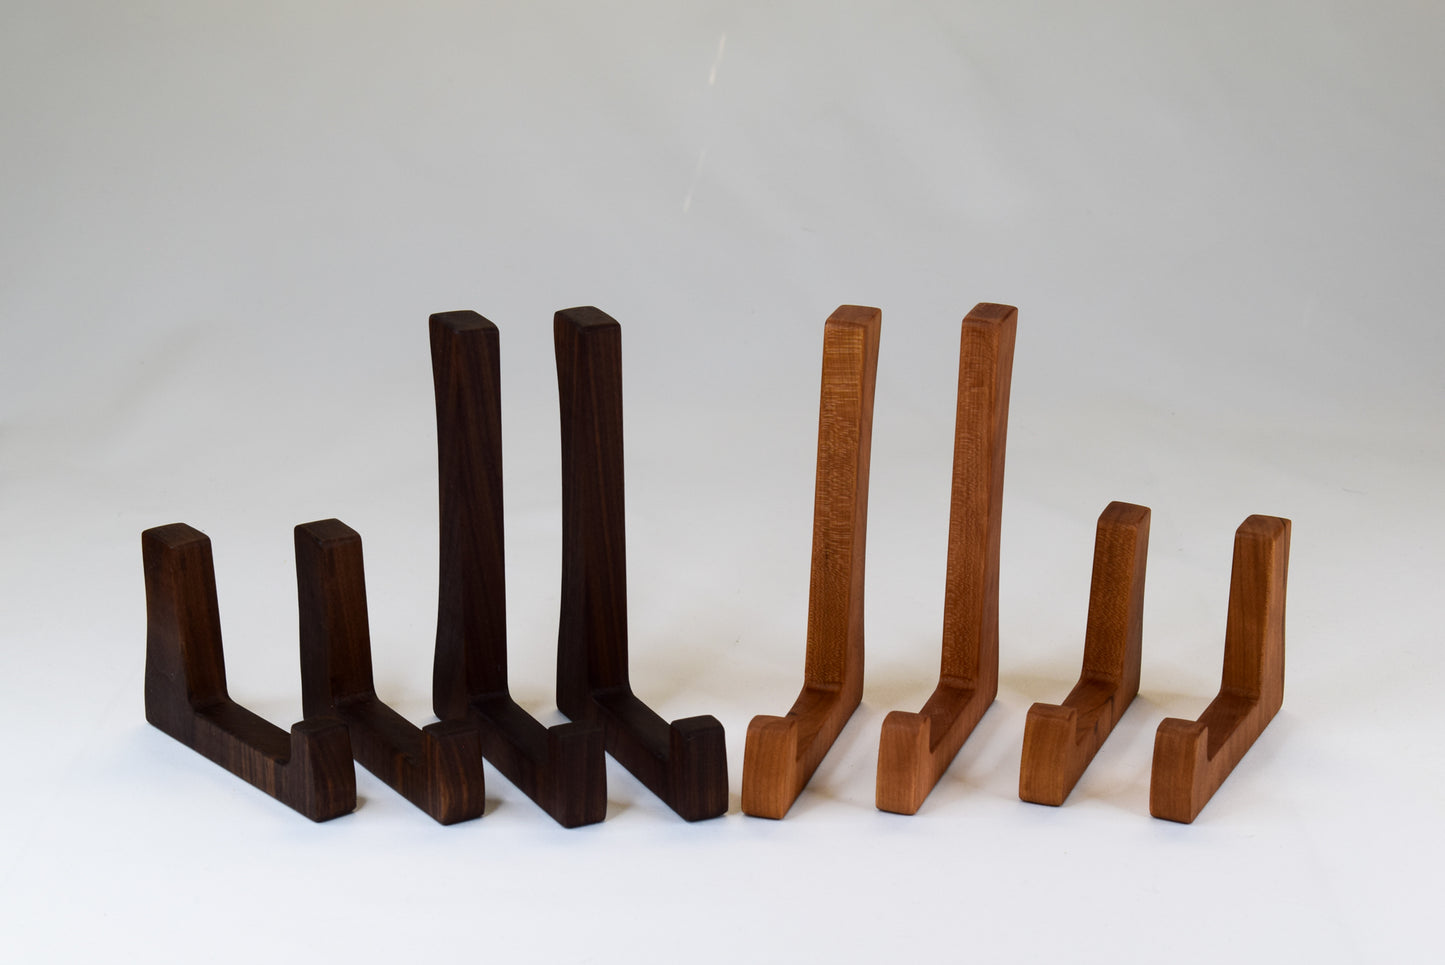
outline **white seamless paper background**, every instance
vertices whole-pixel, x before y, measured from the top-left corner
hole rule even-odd
[[[0,928],[16,960],[409,960],[458,954],[535,961],[1033,960],[1396,959],[1419,954],[1436,901],[1444,799],[1434,700],[1441,690],[1441,263],[1445,200],[1445,14],[1431,3],[829,3],[235,4],[15,2],[0,11],[0,706],[11,741],[0,844]],[[666,718],[715,713],[727,727],[733,802],[726,818],[687,826],[610,760],[608,821],[564,832],[489,767],[486,817],[442,829],[362,770],[357,814],[314,826],[143,723],[141,529],[180,519],[212,536],[232,696],[284,728],[300,717],[291,526],[336,515],[364,534],[377,691],[412,721],[428,722],[436,597],[435,437],[425,319],[430,312],[471,307],[501,328],[511,682],[515,697],[545,721],[559,720],[552,702],[561,494],[551,312],[595,303],[623,323],[632,682]],[[865,701],[785,821],[756,821],[737,812],[746,722],[787,708],[801,680],[822,321],[841,302],[884,311],[870,483]],[[959,321],[978,300],[1019,306],[1003,529],[1000,697],[916,817],[873,809],[878,728],[887,711],[919,707],[937,677]],[[1163,716],[1197,717],[1218,687],[1233,528],[1251,512],[1293,518],[1285,707],[1192,827],[1156,822],[1146,812],[1153,731]],[[1032,701],[1061,701],[1079,670],[1095,518],[1111,498],[1153,507],[1141,694],[1062,809],[1016,800],[1023,719]]]

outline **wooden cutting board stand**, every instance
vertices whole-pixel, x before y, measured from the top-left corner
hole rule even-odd
[[[729,804],[725,736],[712,715],[666,721],[633,693],[629,674],[623,474],[621,328],[604,312],[588,307],[557,312],[553,321],[562,441],[562,588],[557,650],[557,705],[573,721],[546,728],[511,699],[507,676],[499,341],[496,325],[469,310],[432,315],[429,322],[436,404],[439,476],[440,584],[433,672],[433,708],[441,721],[418,728],[377,698],[373,677],[361,535],[337,519],[321,520],[294,529],[304,717],[289,734],[236,703],[227,694],[211,540],[182,522],[142,533],[147,609],[145,716],[154,726],[317,822],[356,808],[354,759],[443,825],[481,817],[485,808],[483,758],[566,828],[600,822],[608,810],[604,753],[609,753],[672,809],[690,822],[722,815]],[[825,324],[803,690],[785,716],[758,715],[747,727],[741,805],[747,815],[784,818],[862,700],[864,672],[864,569],[872,421],[881,321],[878,309],[844,305]],[[999,568],[1005,451],[1017,310],[982,302],[962,321],[940,678],[921,711],[888,713],[880,735],[875,805],[883,811],[915,814],[994,700],[999,686]],[[1173,822],[1191,823],[1279,710],[1283,700],[1285,604],[1291,521],[1256,514],[1236,530],[1221,690],[1197,720],[1165,719],[1157,729],[1150,792],[1150,813]],[[1082,674],[1062,704],[1035,703],[1026,715],[1018,795],[1027,802],[1062,805],[1139,690],[1150,509],[1114,501],[1098,518]]]

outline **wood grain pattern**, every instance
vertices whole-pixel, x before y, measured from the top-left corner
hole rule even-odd
[[[299,606],[303,706],[306,717],[333,716],[347,723],[354,759],[443,826],[480,817],[485,805],[481,742],[476,724],[465,720],[443,721],[419,729],[379,699],[374,689],[361,536],[339,520],[329,519],[296,526],[294,532]]]
[[[1055,806],[1062,804],[1138,692],[1141,659],[1143,607],[1150,519],[1149,508],[1112,501],[1098,518],[1081,677],[1061,705],[1034,703],[1026,718],[1018,793],[1024,801]]]
[[[840,306],[825,324],[812,555],[803,689],[786,716],[760,715],[752,719],[746,737],[741,806],[746,814],[775,819],[784,817],[861,701],[864,670],[864,572],[871,433],[881,314],[876,308]]]
[[[726,751],[722,724],[708,714],[668,723],[633,694],[629,679],[623,467],[621,336],[619,323],[594,307],[558,311],[553,320],[561,418],[563,523],[562,598],[558,641],[557,706],[572,719],[595,722],[603,728],[608,752],[683,818],[692,821],[720,816],[727,808]]]
[[[998,600],[1001,521],[1008,409],[1018,311],[1013,306],[980,303],[962,321],[940,682],[919,713],[892,711],[885,719],[881,733],[875,804],[882,810],[903,814],[915,814],[996,696],[998,684]]]
[[[507,660],[499,339],[496,325],[472,311],[433,314],[429,321],[436,406],[439,469],[440,583],[433,685],[433,709],[442,720],[471,719],[480,729],[483,755],[511,782],[566,828],[602,822],[607,808],[603,732],[591,722],[569,722],[546,728],[513,700],[509,692]]]
[[[142,537],[148,623],[144,690],[147,720],[154,726],[314,821],[328,820],[353,811],[356,805],[355,774],[347,726],[338,719],[309,717],[293,726],[289,734],[231,700],[227,691],[213,559],[209,537],[185,524],[177,523],[145,530]]]
[[[1221,690],[1197,721],[1166,718],[1157,729],[1150,789],[1150,812],[1156,817],[1183,823],[1192,822],[1282,706],[1284,683],[1286,590],[1291,520],[1253,514],[1235,532]]]

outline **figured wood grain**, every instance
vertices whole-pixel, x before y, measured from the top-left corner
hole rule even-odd
[[[1190,824],[1281,708],[1283,698],[1285,655],[1285,606],[1291,520],[1253,514],[1236,531],[1231,577],[1221,690],[1197,721],[1166,718],[1157,729],[1150,789],[1150,810],[1154,817]]]
[[[212,551],[208,537],[186,524],[176,523],[143,531],[142,543],[147,605],[146,669],[144,683],[146,718],[154,726],[314,821],[325,821],[353,811],[356,805],[355,775],[347,726],[338,719],[306,717],[287,733],[233,701],[228,695]]]
[[[545,727],[516,703],[509,692],[507,659],[499,335],[495,324],[472,311],[432,314],[429,323],[435,394],[439,474],[440,582],[433,683],[433,711],[444,720],[471,719],[480,729],[482,754],[508,779],[564,827],[576,827],[603,821],[607,806],[603,732],[599,726],[583,721]]]
[[[374,689],[361,536],[339,520],[327,519],[297,526],[294,532],[298,589],[303,703],[306,716],[335,716],[347,723],[354,759],[443,826],[480,817],[485,805],[481,742],[476,724],[465,720],[443,721],[419,729],[379,699]]]
[[[1149,508],[1115,501],[1110,503],[1098,518],[1081,677],[1061,705],[1034,703],[1026,718],[1019,782],[1019,797],[1028,802],[1061,806],[1138,692],[1141,659],[1143,606],[1150,520]]]
[[[621,336],[619,323],[594,307],[558,311],[553,319],[561,421],[562,457],[562,583],[557,666],[557,706],[573,720],[591,721],[603,727],[607,752],[683,818],[692,821],[720,816],[727,808],[726,752],[723,727],[711,714],[667,722],[632,693],[629,677],[623,465]]]
[[[874,308],[841,305],[825,323],[804,682],[802,690],[786,716],[760,715],[752,719],[746,737],[741,806],[746,814],[775,819],[784,817],[861,701],[864,671],[864,573],[869,465],[881,312]]]
[[[1013,306],[980,303],[962,321],[940,681],[919,713],[892,711],[885,719],[881,732],[875,803],[882,810],[903,814],[915,814],[995,698],[998,686],[998,601],[1002,503],[1009,397],[1018,311]]]

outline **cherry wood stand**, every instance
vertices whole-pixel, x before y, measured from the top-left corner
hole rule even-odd
[[[1061,705],[1034,703],[1026,718],[1019,782],[1019,798],[1033,803],[1061,806],[1139,690],[1143,610],[1150,518],[1149,508],[1112,501],[1098,518],[1082,669],[1079,680]]]
[[[1150,791],[1150,811],[1155,817],[1183,823],[1192,822],[1280,709],[1283,699],[1285,652],[1285,607],[1291,520],[1253,514],[1235,532],[1221,690],[1197,720],[1163,719],[1156,733]]]
[[[998,685],[998,601],[1001,522],[1008,409],[1018,311],[1013,306],[980,303],[962,322],[940,681],[918,714],[894,710],[885,718],[880,739],[875,803],[880,810],[914,815],[996,697]]]
[[[881,318],[876,308],[841,306],[825,323],[810,586],[803,689],[786,716],[754,716],[747,731],[742,786],[742,810],[752,816],[783,819],[862,699],[864,665],[864,569],[872,418]]]

